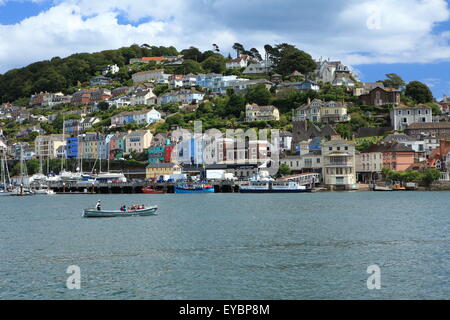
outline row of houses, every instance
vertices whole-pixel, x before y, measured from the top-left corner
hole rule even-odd
[[[70,136],[54,134],[50,135],[36,137],[34,145],[34,157],[41,159],[67,158],[72,159],[78,158],[85,159],[102,159],[102,160],[122,158],[125,154],[136,153],[142,153],[150,147],[153,136],[149,130],[136,130],[123,133],[108,134],[92,133],[83,134],[76,136]]]

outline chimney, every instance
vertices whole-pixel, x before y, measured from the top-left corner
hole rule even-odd
[[[308,97],[307,102],[308,106],[311,102],[311,101],[310,97]]]

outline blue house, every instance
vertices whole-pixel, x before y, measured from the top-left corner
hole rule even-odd
[[[78,158],[78,137],[69,137],[67,138],[66,139],[66,158],[69,159],[74,159]]]

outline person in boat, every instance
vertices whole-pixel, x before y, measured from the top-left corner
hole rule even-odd
[[[136,210],[136,205],[133,204],[131,207],[131,210],[134,210],[132,211]]]
[[[96,205],[96,209],[99,211],[101,211],[101,202],[102,201],[98,200]]]
[[[120,211],[125,212],[126,212],[126,207],[124,204],[122,207],[121,205]]]

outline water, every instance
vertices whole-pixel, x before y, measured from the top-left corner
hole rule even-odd
[[[448,192],[400,192],[396,193],[356,192],[342,193],[248,195],[239,194],[135,195],[80,195],[29,197],[20,198],[0,196],[0,299],[368,299],[448,299],[450,290],[450,198]],[[101,198],[105,208],[118,208],[123,204],[157,204],[160,216],[104,219],[82,219],[82,208],[93,206]],[[81,290],[66,289],[66,268],[77,264],[81,269]],[[380,265],[382,290],[367,290],[367,266]]]

